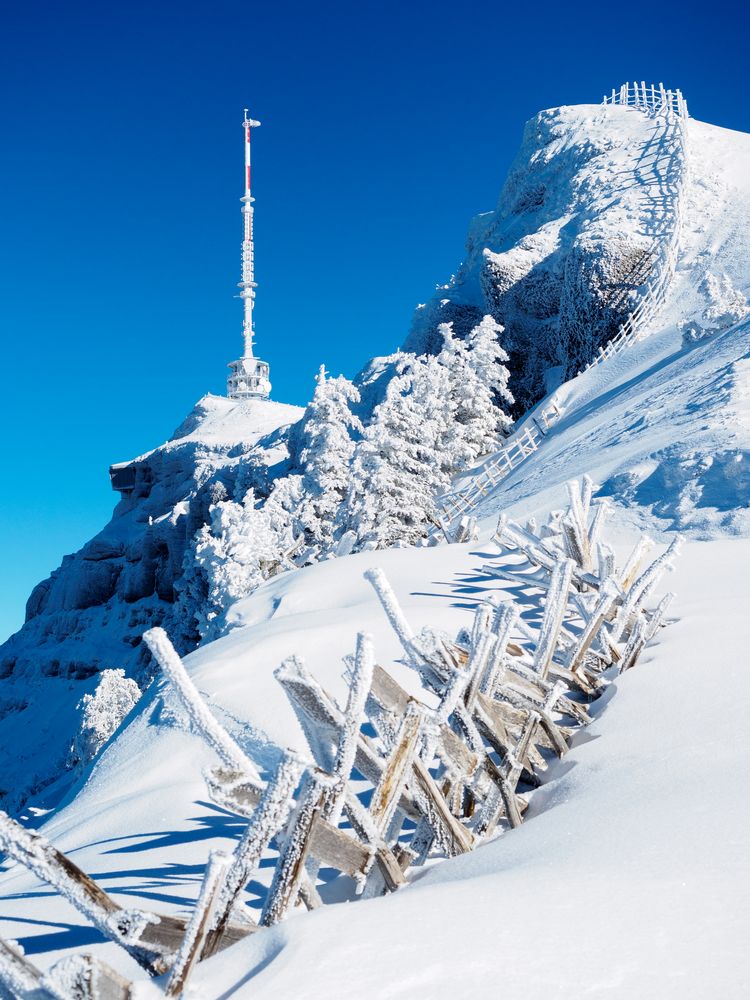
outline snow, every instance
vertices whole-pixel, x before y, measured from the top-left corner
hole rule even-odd
[[[517,584],[491,575],[485,568],[498,549],[491,539],[499,512],[522,523],[565,505],[565,482],[590,474],[597,498],[608,497],[611,511],[601,533],[621,566],[645,530],[664,554],[676,533],[684,541],[673,571],[650,597],[656,605],[667,587],[677,593],[661,628],[639,660],[592,705],[593,724],[577,735],[570,753],[550,766],[522,825],[470,853],[423,869],[409,886],[388,897],[327,906],[261,931],[195,968],[190,987],[203,1000],[223,998],[451,998],[643,997],[738,1000],[750,993],[750,973],[744,958],[750,909],[750,806],[740,790],[750,763],[750,739],[744,690],[750,623],[747,613],[750,497],[750,324],[736,295],[750,293],[750,137],[690,121],[691,158],[682,246],[673,288],[642,342],[554,391],[563,415],[538,450],[474,508],[481,535],[471,544],[358,552],[273,578],[228,611],[232,631],[184,659],[190,679],[223,727],[267,778],[278,768],[281,747],[310,756],[303,730],[273,671],[295,654],[340,707],[350,694],[344,657],[353,653],[358,632],[371,633],[375,656],[412,695],[421,688],[365,572],[381,568],[405,616],[408,643],[427,626],[454,635],[473,626],[476,603],[520,592]],[[186,913],[197,897],[210,849],[232,851],[248,823],[208,803],[201,771],[218,760],[187,724],[178,700],[163,679],[158,678],[65,803],[46,823],[43,832],[125,907]],[[142,971],[120,948],[100,940],[69,905],[17,866],[3,874],[0,935],[20,942],[40,968],[83,946],[140,984]],[[588,124],[600,139],[615,129],[614,153],[625,158],[641,127],[631,112],[585,107],[561,110],[574,151]],[[241,901],[259,916],[272,870],[262,864]],[[686,341],[682,332],[717,308],[711,335]],[[222,407],[208,415],[221,435]],[[633,224],[626,202],[619,223]]]

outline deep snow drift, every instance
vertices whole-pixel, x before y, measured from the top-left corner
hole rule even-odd
[[[750,985],[743,961],[748,915],[748,808],[739,790],[750,761],[743,688],[750,624],[747,617],[748,498],[750,324],[740,318],[750,284],[750,137],[690,122],[691,161],[684,239],[672,292],[645,340],[557,390],[564,417],[539,449],[479,506],[481,537],[475,544],[357,554],[275,578],[233,608],[234,630],[186,658],[190,674],[226,726],[263,769],[275,763],[276,745],[303,746],[302,732],[271,671],[290,653],[302,653],[314,675],[339,699],[345,690],[341,657],[352,651],[357,630],[372,631],[378,658],[414,691],[417,679],[396,664],[397,644],[362,573],[370,565],[384,566],[414,627],[431,624],[453,631],[469,622],[476,600],[503,587],[482,572],[498,510],[520,519],[561,506],[564,480],[588,472],[615,506],[616,544],[623,549],[644,528],[662,543],[675,530],[689,539],[668,587],[678,594],[668,625],[634,670],[620,679],[595,706],[596,719],[533,795],[527,823],[469,855],[436,865],[392,897],[324,908],[264,931],[197,968],[192,989],[195,997],[436,997],[667,997],[746,996]],[[184,912],[196,896],[210,847],[230,846],[244,822],[208,804],[200,769],[214,760],[189,731],[171,695],[157,679],[130,719],[44,828],[47,835],[119,900],[165,912]],[[100,940],[69,906],[17,867],[3,876],[0,935],[18,939],[41,966],[70,949],[90,949],[137,980],[143,973],[121,952]],[[606,117],[615,138],[632,135],[636,112],[613,108]],[[561,109],[561,116],[596,129],[601,108]],[[268,868],[246,890],[247,903],[258,908]]]

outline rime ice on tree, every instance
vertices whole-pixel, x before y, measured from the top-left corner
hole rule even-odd
[[[256,358],[253,352],[254,333],[252,317],[255,295],[253,227],[253,199],[251,192],[250,140],[252,127],[258,127],[260,122],[248,118],[248,109],[246,109],[243,124],[245,135],[245,193],[241,200],[244,226],[242,250],[242,279],[238,284],[244,308],[243,333],[244,337],[244,349],[242,358],[229,363],[231,373],[228,379],[228,397],[234,399],[268,398],[271,388],[268,363]]]

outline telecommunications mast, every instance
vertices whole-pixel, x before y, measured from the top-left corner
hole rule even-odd
[[[270,395],[269,364],[254,357],[254,339],[253,312],[256,284],[254,277],[253,209],[254,200],[251,194],[251,128],[260,126],[260,122],[250,119],[246,108],[243,123],[245,156],[245,192],[242,198],[243,230],[242,257],[242,278],[238,285],[244,309],[243,330],[244,350],[241,358],[228,364],[231,371],[228,380],[228,396],[232,399],[266,398]]]

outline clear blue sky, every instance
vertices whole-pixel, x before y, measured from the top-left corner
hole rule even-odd
[[[543,107],[593,101],[628,77],[683,87],[694,117],[750,132],[745,96],[748,16],[740,3],[703,5],[694,15],[684,3],[455,2],[216,2],[5,3],[0,38],[2,228],[0,232],[0,322],[2,326],[0,639],[20,625],[31,586],[104,525],[115,503],[106,472],[110,462],[127,459],[164,441],[203,392],[224,392],[227,362],[240,351],[241,312],[238,300],[243,106],[264,123],[254,135],[258,351],[271,362],[275,399],[305,403],[318,365],[352,376],[369,356],[395,349],[408,329],[411,311],[459,263],[468,218],[493,206],[526,119]]]

